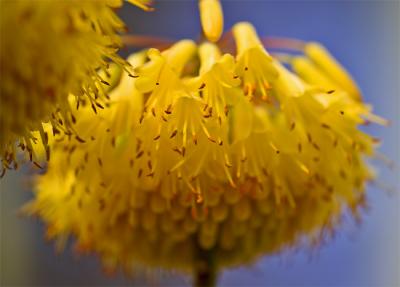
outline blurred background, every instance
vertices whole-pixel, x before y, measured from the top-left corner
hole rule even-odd
[[[378,180],[387,187],[382,188],[372,183],[368,188],[368,194],[370,209],[363,214],[363,223],[359,225],[349,222],[333,240],[311,255],[302,251],[264,258],[252,265],[226,271],[221,275],[218,286],[400,286],[400,214],[399,175],[400,151],[400,1],[248,1],[232,0],[223,2],[226,31],[236,22],[245,20],[253,22],[260,35],[290,37],[323,43],[351,73],[363,91],[365,101],[373,104],[376,113],[392,121],[392,125],[386,128],[375,126],[366,127],[368,132],[384,140],[380,151],[397,163],[397,169],[390,169],[379,161],[372,161],[379,175]],[[78,258],[68,249],[57,255],[53,244],[44,240],[44,228],[38,220],[18,216],[18,209],[32,197],[29,185],[29,171],[25,169],[17,172],[9,172],[0,182],[0,286],[185,286],[190,285],[190,279],[176,274],[143,273],[129,279],[119,274],[111,278],[104,274],[98,261],[94,256]],[[156,35],[176,39],[187,38],[198,39],[201,31],[196,0],[155,0],[155,12],[147,13],[126,4],[119,14],[127,24],[131,33]],[[130,51],[126,49],[122,53],[126,56]]]

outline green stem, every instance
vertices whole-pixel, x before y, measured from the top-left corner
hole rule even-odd
[[[215,258],[215,253],[213,249],[209,250],[205,250],[198,246],[196,252],[197,256],[198,263],[197,261],[194,277],[194,286],[199,287],[212,287],[216,286],[217,280],[217,274]]]
[[[216,286],[217,276],[216,277],[216,273],[214,270],[206,269],[208,270],[198,271],[196,272],[195,285],[197,287],[212,287]]]

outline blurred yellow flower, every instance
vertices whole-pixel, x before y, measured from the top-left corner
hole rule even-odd
[[[233,28],[238,48],[236,59],[230,54],[221,55],[217,45],[206,43],[196,46],[191,40],[182,40],[163,52],[151,48],[147,53],[148,61],[144,52],[135,54],[127,60],[136,68],[137,78],[131,78],[124,72],[119,84],[111,93],[110,108],[99,112],[97,117],[90,112],[90,105],[82,108],[76,128],[79,139],[62,138],[53,144],[53,153],[47,173],[36,179],[36,199],[26,207],[26,211],[40,216],[48,225],[47,236],[58,239],[60,248],[72,234],[80,251],[94,251],[100,255],[105,266],[111,270],[120,266],[128,271],[138,265],[199,272],[206,256],[216,270],[251,262],[262,256],[292,247],[318,244],[340,224],[340,216],[349,209],[355,217],[365,201],[364,184],[372,175],[363,158],[373,153],[374,139],[358,129],[365,116],[370,116],[368,107],[352,98],[346,90],[331,92],[317,85],[309,86],[269,55],[261,45],[253,27],[247,23],[241,23]],[[248,96],[249,84],[254,92],[253,97]],[[258,101],[259,96],[268,97],[268,101]],[[192,64],[198,58],[201,65]]]
[[[220,1],[218,0],[199,0],[199,8],[201,24],[203,29],[204,34],[209,41],[216,42],[220,39],[223,29],[224,24],[223,13]]]
[[[1,73],[0,82],[0,157],[2,161],[2,173],[17,164],[15,151],[20,148],[27,150],[31,158],[35,159],[32,145],[38,141],[42,141],[48,150],[47,144],[48,136],[41,125],[45,122],[50,122],[54,133],[74,134],[75,110],[69,103],[68,96],[73,93],[77,105],[83,102],[89,102],[95,110],[103,108],[107,96],[103,91],[102,84],[108,84],[98,73],[99,69],[108,74],[107,70],[110,60],[128,68],[127,64],[115,54],[121,44],[119,34],[126,28],[111,8],[122,6],[122,0],[71,1],[67,0],[60,1],[43,0],[39,1],[2,1],[0,11],[0,69]],[[144,8],[149,1],[132,1]],[[35,138],[31,132],[39,130],[40,138]]]

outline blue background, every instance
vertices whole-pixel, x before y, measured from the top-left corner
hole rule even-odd
[[[400,143],[399,119],[400,101],[400,1],[238,1],[223,1],[226,30],[239,21],[250,21],[255,25],[260,35],[292,37],[308,41],[318,41],[324,44],[351,73],[363,91],[365,101],[374,105],[376,113],[391,120],[393,124],[387,128],[372,126],[367,128],[368,132],[384,140],[380,151],[396,162],[400,163],[399,149]],[[218,286],[400,286],[400,204],[398,191],[399,181],[399,169],[391,170],[378,161],[374,161],[381,182],[395,190],[389,192],[370,184],[368,191],[370,210],[364,214],[362,224],[358,226],[349,222],[333,240],[312,255],[302,252],[266,257],[254,265],[223,272]],[[43,226],[36,220],[17,217],[18,208],[30,198],[29,179],[24,170],[19,172],[10,172],[0,183],[1,230],[0,245],[0,286],[62,286],[79,286],[168,285],[190,285],[190,279],[172,274],[163,275],[158,272],[151,272],[149,276],[138,274],[131,280],[119,275],[111,279],[103,274],[99,263],[95,257],[76,258],[69,249],[59,255],[55,254],[53,244],[43,240]],[[179,1],[157,0],[155,6],[157,10],[151,13],[146,13],[128,5],[119,13],[130,28],[131,33],[156,35],[176,39],[186,38],[199,39],[200,27],[196,1]],[[125,55],[130,51],[124,50]]]

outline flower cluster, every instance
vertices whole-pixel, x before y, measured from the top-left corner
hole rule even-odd
[[[116,53],[121,44],[119,33],[125,30],[124,24],[112,10],[122,5],[122,0],[66,1],[41,0],[40,1],[2,1],[0,12],[0,102],[0,158],[2,162],[0,168],[3,175],[6,170],[17,166],[16,149],[27,150],[31,161],[35,159],[33,144],[38,141],[43,142],[48,153],[48,136],[44,131],[42,125],[45,121],[51,123],[54,133],[74,134],[72,125],[76,120],[74,113],[75,107],[71,107],[68,98],[73,93],[77,106],[83,101],[90,102],[94,110],[103,108],[106,97],[100,84],[107,82],[97,74],[99,69],[106,72],[110,61],[129,67]],[[146,9],[147,0],[130,1]],[[32,135],[32,131],[40,131],[39,139]]]
[[[94,251],[100,255],[105,266],[111,269],[120,266],[128,270],[135,265],[158,266],[192,272],[199,268],[199,250],[210,253],[217,269],[250,262],[262,255],[280,251],[293,245],[318,243],[322,236],[333,231],[344,211],[348,208],[355,216],[364,202],[364,184],[372,175],[362,158],[373,153],[374,139],[357,128],[367,119],[379,121],[362,102],[356,86],[328,52],[316,44],[312,44],[304,57],[292,60],[294,74],[265,50],[253,27],[247,23],[237,23],[233,29],[238,55],[223,54],[215,44],[205,43],[198,45],[189,40],[182,40],[163,52],[153,49],[132,55],[128,60],[136,68],[134,79],[124,72],[119,83],[110,93],[111,105],[96,116],[91,113],[89,104],[80,111],[80,120],[73,126],[79,137],[59,137],[52,146],[53,152],[47,173],[37,178],[35,200],[26,207],[27,211],[41,217],[48,225],[47,236],[58,239],[61,248],[69,236],[74,235],[79,251]]]

